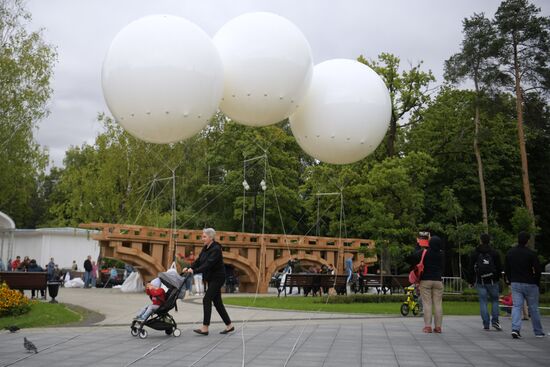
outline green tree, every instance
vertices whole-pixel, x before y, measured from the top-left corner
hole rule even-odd
[[[467,78],[473,81],[475,93],[474,110],[474,124],[475,128],[473,140],[473,147],[476,159],[482,210],[482,219],[485,230],[488,230],[488,215],[483,163],[479,146],[480,132],[480,103],[481,95],[493,86],[498,80],[500,73],[496,59],[497,44],[496,39],[496,31],[491,22],[482,14],[474,14],[474,16],[463,20],[463,29],[464,37],[461,50],[445,62],[445,77],[450,83],[457,84]]]
[[[386,156],[391,157],[400,151],[396,147],[399,128],[415,122],[414,118],[416,114],[429,100],[429,84],[436,80],[430,71],[426,72],[421,70],[422,61],[407,70],[400,71],[400,60],[397,56],[387,53],[383,53],[378,56],[378,60],[368,60],[361,55],[358,57],[358,61],[365,64],[370,67],[380,75],[384,81],[389,91],[392,104],[392,111],[390,121],[390,125],[385,139],[386,143]],[[408,123],[402,123],[405,118],[411,119]]]
[[[38,122],[48,114],[47,102],[51,94],[50,80],[56,56],[54,48],[43,41],[41,31],[29,32],[26,27],[32,17],[24,8],[23,1],[17,0],[12,1],[0,0],[0,188],[0,208],[11,216],[19,227],[34,227],[39,219],[32,209],[42,207],[36,203],[42,199],[38,196],[40,181],[48,161],[48,155],[35,141],[33,131],[38,127]]]
[[[538,93],[531,92],[526,94],[525,103],[525,111],[527,150],[529,161],[530,176],[532,180],[533,190],[533,199],[537,225],[540,227],[539,237],[537,238],[536,245],[541,244],[537,249],[539,253],[543,254],[546,258],[550,260],[550,247],[543,244],[550,242],[550,107],[545,99]]]
[[[411,152],[402,157],[391,157],[379,162],[371,157],[349,165],[332,165],[323,163],[309,166],[304,173],[304,183],[301,189],[305,212],[304,221],[308,222],[304,233],[314,234],[317,229],[317,220],[320,235],[346,238],[370,238],[375,240],[377,245],[376,251],[380,256],[384,271],[401,272],[405,270],[403,261],[413,248],[415,235],[424,220],[426,198],[424,194],[429,177],[435,174],[432,160],[427,154]],[[328,193],[332,195],[315,196],[317,193]]]
[[[502,46],[500,50],[500,61],[503,71],[508,74],[512,82],[508,85],[513,88],[516,98],[517,129],[521,163],[522,182],[525,204],[534,222],[534,212],[529,175],[527,151],[525,143],[524,122],[524,103],[525,93],[533,89],[537,89],[547,93],[550,89],[550,17],[539,16],[540,8],[536,7],[527,0],[506,0],[501,3],[495,15],[495,24],[498,30]]]
[[[470,145],[463,142],[473,141],[475,127],[471,119],[474,112],[475,100],[475,92],[444,89],[424,112],[422,122],[413,127],[407,135],[407,143],[405,152],[421,151],[431,156],[438,171],[438,175],[431,178],[427,188],[427,219],[433,218],[439,206],[440,194],[446,187],[453,190],[469,223],[478,223],[471,218],[481,218],[479,200],[480,194],[475,155]],[[486,96],[481,99],[479,149],[484,158],[484,167],[486,183],[489,225],[495,220],[502,224],[506,224],[513,209],[522,199],[517,195],[521,190],[519,183],[519,159],[516,155],[518,151],[514,136],[513,113],[513,100],[506,95],[500,95],[490,98]]]

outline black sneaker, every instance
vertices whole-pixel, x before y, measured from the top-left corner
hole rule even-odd
[[[492,325],[492,327],[498,331],[502,331],[502,328],[499,322],[497,321],[498,322],[493,322]]]
[[[522,337],[519,331],[513,330],[511,333],[512,337],[515,339],[521,339]]]
[[[488,331],[490,331],[490,328],[487,326],[486,328],[484,325],[483,330]]]

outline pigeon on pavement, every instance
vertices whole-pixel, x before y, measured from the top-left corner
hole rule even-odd
[[[5,328],[5,329],[11,331],[9,332],[14,333],[21,329],[20,328],[14,325],[10,326]]]
[[[38,353],[37,348],[34,344],[25,337],[24,338],[24,346],[27,351],[30,352],[34,351],[34,353]]]

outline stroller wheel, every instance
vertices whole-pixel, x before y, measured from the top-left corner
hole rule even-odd
[[[178,328],[174,329],[173,334],[175,337],[179,337],[181,334],[181,333],[180,329],[176,329]]]
[[[143,339],[147,338],[148,333],[147,332],[145,329],[142,329],[139,333],[139,338]]]
[[[135,337],[138,336],[139,332],[138,328],[135,327],[131,327],[131,335]]]
[[[409,312],[409,308],[408,304],[402,304],[400,310],[400,311],[403,316],[407,316]]]
[[[172,329],[166,329],[165,332],[166,335],[171,335],[172,333]]]

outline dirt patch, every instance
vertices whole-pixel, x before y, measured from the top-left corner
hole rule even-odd
[[[91,326],[104,320],[105,316],[99,313],[85,308],[80,306],[69,304],[64,304],[67,308],[81,315],[82,319],[80,321],[76,322],[59,325],[59,327],[74,327]]]

